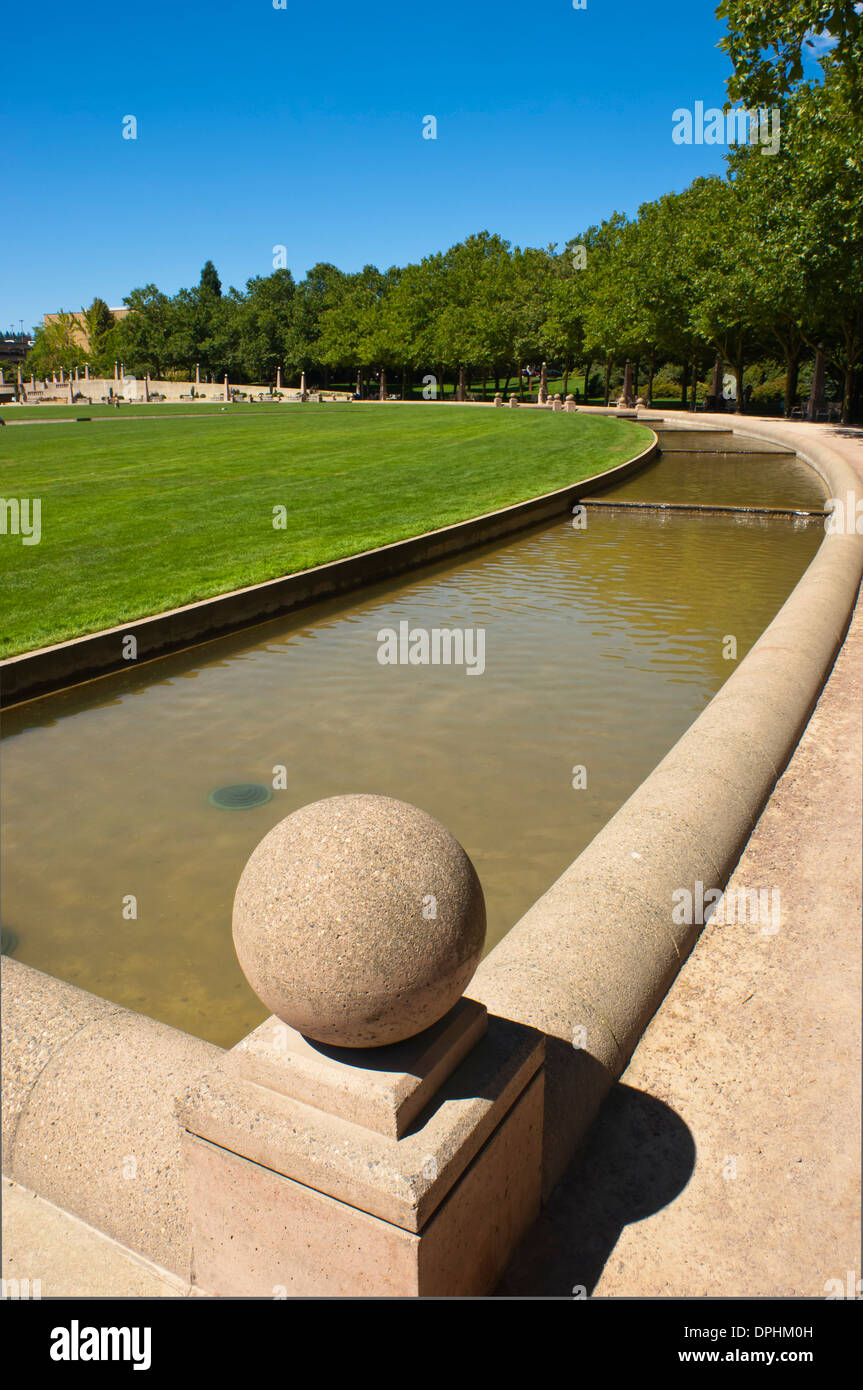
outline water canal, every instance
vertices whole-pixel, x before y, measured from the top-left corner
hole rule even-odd
[[[290,811],[314,799],[351,791],[377,792],[412,801],[440,819],[464,845],[481,875],[489,911],[488,945],[492,946],[577,855],[698,715],[736,665],[722,657],[725,636],[735,635],[739,662],[790,593],[823,539],[823,525],[794,518],[596,510],[582,531],[565,518],[496,545],[170,657],[11,709],[3,719],[4,920],[16,958],[100,995],[228,1047],[264,1017],[233,956],[230,925],[233,894],[244,863],[261,836]],[[825,494],[813,472],[789,456],[734,456],[672,453],[618,490],[620,498],[818,507]],[[381,665],[378,634],[403,622],[416,628],[484,629],[485,670],[470,676],[464,666]],[[265,787],[270,799],[231,811],[209,799],[218,788],[244,782]]]

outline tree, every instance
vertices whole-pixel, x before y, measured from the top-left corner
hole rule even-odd
[[[220,280],[213,262],[209,259],[202,269],[199,285],[199,288],[217,298],[221,297],[222,291]]]
[[[97,375],[106,372],[107,347],[109,336],[115,327],[115,318],[106,302],[97,296],[87,310],[82,309],[79,321],[88,342],[86,356]]]
[[[22,373],[43,378],[60,371],[68,372],[83,360],[84,354],[80,339],[80,325],[75,315],[61,310],[55,318],[36,329],[34,343],[22,366]]]
[[[693,285],[694,297],[689,324],[735,369],[737,413],[745,412],[743,384],[745,364],[763,341],[764,328],[757,301],[757,277],[754,268],[758,250],[758,230],[743,188],[728,178],[698,178],[681,196],[678,204],[689,225],[682,251],[685,273]]]
[[[292,353],[293,304],[295,304],[296,284],[287,267],[267,275],[258,275],[246,283],[246,296],[240,296],[236,308],[236,354],[239,363],[236,373],[248,381],[275,382],[279,366],[288,370],[293,366]]]
[[[379,355],[383,348],[376,334],[379,306],[388,282],[387,277],[374,266],[368,264],[359,272],[347,278],[341,295],[322,312],[320,323],[319,361],[330,366],[360,370],[379,365]]]
[[[176,366],[171,354],[170,341],[173,325],[173,301],[159,290],[154,283],[133,290],[123,300],[131,312],[117,324],[113,335],[117,357],[136,374],[163,378]]]
[[[863,360],[863,199],[861,195],[863,111],[857,101],[857,83],[838,68],[827,73],[823,86],[807,85],[794,96],[784,144],[790,189],[789,217],[794,221],[805,313],[800,326],[812,350],[823,340],[828,357],[843,379],[842,419],[846,424],[851,417],[855,375]]]
[[[731,58],[735,70],[727,89],[732,100],[745,99],[752,107],[783,100],[803,78],[803,58],[806,47],[828,67],[841,68],[858,89],[863,71],[863,12],[857,0],[721,0],[716,13],[718,18],[727,20],[729,31],[721,45]],[[819,47],[815,43],[816,36],[823,41]]]
[[[326,309],[336,304],[348,283],[348,277],[331,263],[318,263],[311,268],[292,294],[290,320],[284,335],[284,362],[289,372],[297,373],[311,370],[321,364],[319,345],[322,331],[322,317]]]
[[[602,361],[605,366],[605,403],[609,400],[611,370],[616,361],[627,356],[636,355],[642,346],[635,320],[632,279],[627,262],[626,239],[632,236],[632,228],[623,214],[616,213],[599,225],[589,228],[582,239],[586,254],[586,265],[583,271],[586,305],[584,317],[585,343],[588,370],[593,361]]]

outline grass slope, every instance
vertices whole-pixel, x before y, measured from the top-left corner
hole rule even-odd
[[[650,440],[643,425],[595,416],[406,406],[371,407],[345,404],[220,410],[190,418],[114,418],[112,423],[22,427],[0,430],[0,488],[3,498],[41,498],[41,542],[26,547],[18,535],[0,534],[0,654],[8,656],[306,568],[505,506],[600,472],[638,453]],[[273,528],[275,507],[287,509],[286,529]]]

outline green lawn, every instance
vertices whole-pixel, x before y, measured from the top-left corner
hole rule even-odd
[[[244,408],[195,407],[195,418],[160,418],[147,406],[146,422],[121,409],[110,422],[0,429],[0,492],[4,499],[41,499],[41,541],[29,546],[16,534],[0,534],[2,589],[0,654],[8,656],[401,539],[555,489],[618,464],[639,452],[650,440],[645,426],[597,416],[392,405],[384,408],[344,404]],[[285,530],[272,526],[275,507],[288,509]]]
[[[283,408],[281,403],[257,403],[232,402],[230,406],[216,402],[185,402],[122,403],[119,407],[103,404],[69,403],[33,406],[0,406],[0,415],[7,423],[22,422],[37,419],[49,419],[56,422],[81,420],[104,418],[119,420],[126,418],[148,419],[160,416],[196,416],[200,414],[271,412]]]

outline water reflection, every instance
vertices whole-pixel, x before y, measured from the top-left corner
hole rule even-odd
[[[4,717],[3,844],[6,919],[19,935],[16,957],[104,996],[227,1046],[264,1017],[236,964],[230,936],[231,900],[245,860],[264,832],[293,809],[313,799],[349,791],[380,792],[414,802],[442,820],[472,854],[487,894],[491,946],[575,857],[703,708],[733,668],[722,657],[722,637],[734,632],[741,658],[783,602],[824,538],[822,528],[722,517],[594,512],[583,532],[564,521],[424,571],[406,583],[392,582],[12,710]],[[486,628],[486,671],[469,679],[463,667],[380,666],[376,633],[405,619],[414,626]],[[212,789],[241,781],[271,784],[282,766],[288,783],[267,805],[228,813],[208,804]],[[587,767],[587,788],[572,789],[575,765]],[[123,917],[131,894],[138,916]]]

